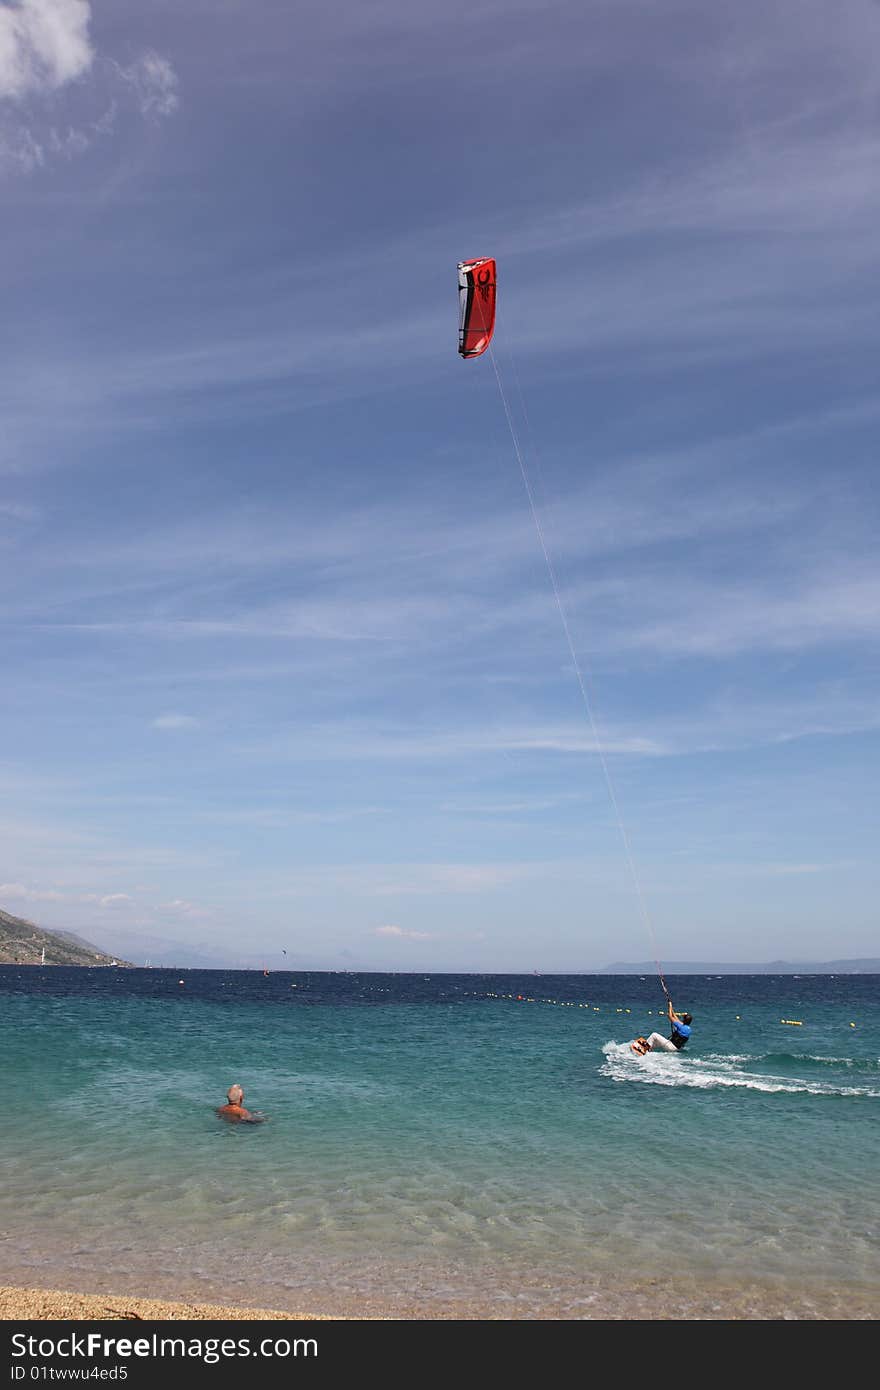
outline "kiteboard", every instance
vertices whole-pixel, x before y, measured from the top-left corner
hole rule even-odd
[[[632,1052],[642,1056],[651,1050],[648,1041],[643,1037],[638,1037],[630,1044]]]

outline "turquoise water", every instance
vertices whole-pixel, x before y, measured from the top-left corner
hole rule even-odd
[[[683,1054],[634,1058],[627,1040],[661,1025],[656,981],[627,977],[358,976],[4,968],[0,969],[6,1073],[14,1092],[0,1160],[1,1282],[196,1298],[299,1311],[426,1316],[633,1318],[872,1318],[880,1305],[880,1193],[876,1163],[880,1086],[880,1014],[876,977],[696,977],[670,983],[677,1005],[695,1013],[694,1040]],[[230,1126],[214,1114],[233,1080],[270,1120],[261,1126]]]

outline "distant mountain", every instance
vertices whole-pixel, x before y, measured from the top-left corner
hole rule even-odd
[[[269,969],[274,970],[306,968],[308,964],[294,964],[294,955],[290,957],[291,965],[279,951],[241,953],[232,946],[218,948],[209,940],[182,941],[153,934],[142,929],[132,930],[108,926],[102,935],[106,946],[118,952],[117,959],[123,956],[130,959],[139,967],[187,969]]]
[[[0,964],[83,966],[105,966],[113,964],[126,966],[130,963],[100,952],[95,946],[72,933],[47,931],[26,919],[15,916],[0,909]]]
[[[799,975],[816,974],[880,974],[880,958],[859,958],[816,962],[795,962],[779,960],[759,963],[720,963],[687,961],[667,962],[663,964],[663,973],[666,978],[675,975],[720,975],[743,974],[754,975],[795,974]],[[627,962],[616,962],[604,968],[598,973],[616,975],[648,975],[657,973],[656,962],[631,963]]]

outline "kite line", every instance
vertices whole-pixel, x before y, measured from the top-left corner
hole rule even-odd
[[[589,692],[588,681],[577,654],[555,567],[542,524],[526,462],[492,342],[495,316],[495,261],[478,261],[459,264],[459,281],[463,296],[459,352],[465,357],[476,356],[488,350],[513,448],[519,467],[533,521],[550,580],[564,634],[624,850],[625,857],[632,880],[641,918],[650,940],[660,983],[667,1001],[670,997],[660,962],[655,930],[606,755]],[[491,266],[491,303],[485,294],[474,293],[474,267]],[[528,418],[517,375],[521,407],[528,428]]]

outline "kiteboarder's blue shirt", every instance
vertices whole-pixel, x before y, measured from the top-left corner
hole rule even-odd
[[[672,1027],[672,1039],[679,1047],[683,1046],[691,1034],[691,1027],[674,1019],[671,1021]]]

